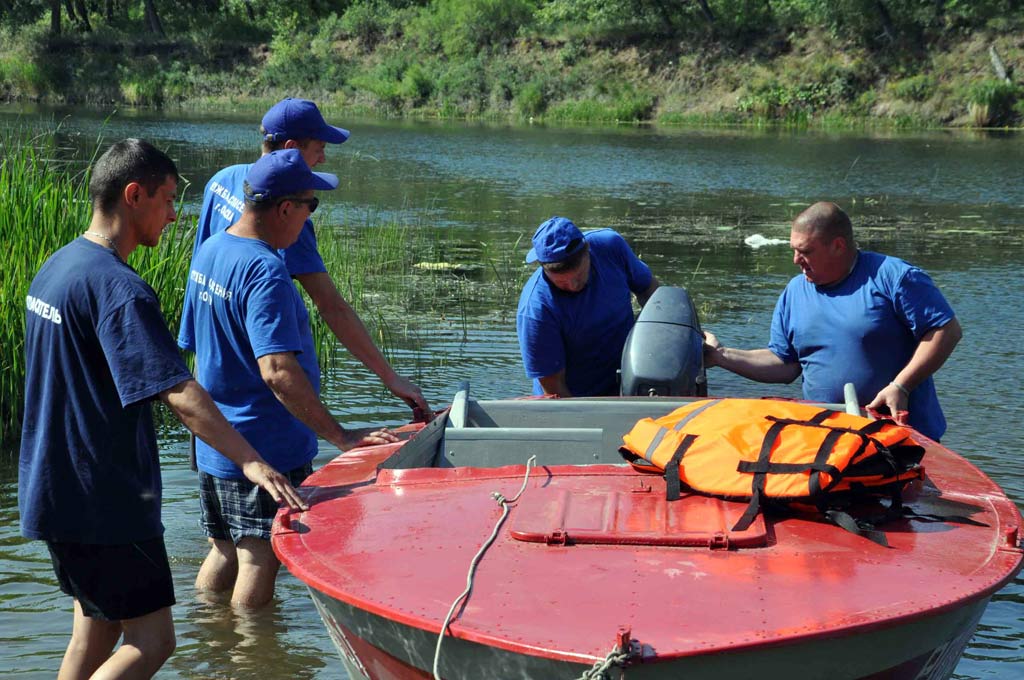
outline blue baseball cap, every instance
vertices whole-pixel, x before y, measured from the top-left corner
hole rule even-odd
[[[351,135],[348,130],[328,125],[314,102],[302,99],[286,98],[269,109],[262,119],[262,126],[265,132],[264,141],[275,142],[290,139],[315,139],[334,144],[344,143]]]
[[[545,264],[564,261],[584,247],[585,243],[583,234],[573,222],[566,218],[557,216],[549,219],[541,224],[532,237],[533,248],[528,253],[526,259],[527,263],[539,262]]]
[[[333,190],[340,184],[337,175],[312,171],[306,163],[299,149],[286,149],[272,152],[261,157],[250,169],[246,177],[245,194],[246,199],[259,203],[297,194],[310,190]]]

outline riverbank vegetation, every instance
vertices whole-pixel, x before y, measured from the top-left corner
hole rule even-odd
[[[0,97],[74,103],[213,106],[261,105],[286,95],[310,96],[329,108],[357,109],[387,115],[514,118],[556,121],[657,121],[663,123],[755,123],[998,126],[1019,125],[1024,117],[1024,1],[1008,0],[698,0],[671,3],[652,0],[300,0],[284,3],[261,0],[67,0],[0,1]]]

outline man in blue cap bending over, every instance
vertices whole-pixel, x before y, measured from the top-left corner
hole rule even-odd
[[[631,292],[642,307],[660,284],[648,268],[633,252],[623,237],[609,228],[582,233],[567,217],[553,217],[540,225],[533,236],[526,263],[541,263],[524,287],[519,300],[517,315],[517,333],[527,376],[534,379],[534,394],[553,394],[561,397],[618,395],[616,375],[626,338],[635,321],[631,300]]]
[[[245,208],[235,225],[208,238],[193,259],[186,291],[189,313],[180,346],[195,353],[198,379],[228,420],[269,463],[297,486],[311,473],[319,436],[341,449],[398,441],[388,429],[345,430],[319,400],[319,369],[306,310],[278,251],[294,244],[319,202],[313,191],[335,189],[339,180],[332,174],[312,172],[297,149],[289,149],[268,153],[250,167],[244,184]],[[212,545],[196,579],[198,590],[232,591],[232,604],[257,608],[271,600],[280,564],[271,548],[270,532],[277,505],[267,493],[243,477],[237,465],[201,440],[196,448],[200,479],[201,523]]]
[[[364,324],[348,302],[343,298],[329,274],[319,253],[316,235],[311,220],[306,220],[302,231],[294,244],[282,251],[289,274],[302,285],[331,331],[352,355],[378,376],[389,391],[412,407],[421,409],[429,417],[430,409],[418,386],[396,372],[374,343]],[[315,103],[307,100],[287,98],[272,106],[264,116],[260,130],[263,138],[262,149],[264,154],[283,149],[297,149],[311,169],[326,161],[325,149],[327,144],[341,144],[350,137],[347,130],[327,124]],[[222,169],[211,178],[205,188],[193,253],[194,259],[205,239],[226,229],[238,220],[245,206],[243,182],[253,164],[239,164]],[[191,312],[192,301],[186,299],[182,317],[180,341],[193,332],[187,325]]]

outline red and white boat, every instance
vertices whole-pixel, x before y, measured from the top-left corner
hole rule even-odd
[[[744,532],[731,530],[747,505],[692,493],[668,503],[664,478],[634,471],[617,452],[623,436],[640,418],[664,415],[691,400],[685,398],[641,397],[475,401],[462,390],[446,417],[401,428],[413,438],[396,444],[351,451],[326,464],[302,485],[311,509],[277,517],[272,546],[289,571],[306,584],[352,679],[387,680],[416,678],[569,680],[580,678],[723,680],[757,677],[841,680],[857,678],[926,679],[950,677],[988,602],[1021,569],[1020,513],[997,485],[965,459],[924,437],[926,479],[904,497],[905,504],[921,515],[968,516],[974,523],[902,519],[882,525],[888,548],[810,516],[761,516]]]
[[[464,428],[441,420],[410,442],[346,452],[318,471],[303,484],[311,510],[277,518],[273,547],[292,574],[305,582],[351,677],[376,680],[432,677],[439,634],[452,603],[466,588],[469,567],[504,513],[491,492],[513,498],[525,486],[475,570],[471,592],[454,614],[439,650],[438,676],[449,680],[491,678],[570,679],[583,677],[596,664],[609,666],[605,678],[648,678],[948,678],[993,593],[1009,582],[1021,567],[1020,514],[998,486],[965,459],[926,439],[926,481],[904,501],[920,514],[965,515],[983,525],[905,520],[883,525],[888,548],[812,518],[762,516],[745,532],[729,531],[747,505],[694,494],[667,503],[664,478],[636,473],[616,452],[623,434],[641,417],[669,413],[685,399],[618,398],[468,401]],[[527,458],[538,457],[527,479]]]

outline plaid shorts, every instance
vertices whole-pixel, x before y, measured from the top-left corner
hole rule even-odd
[[[236,479],[222,479],[201,471],[199,471],[201,517],[200,525],[206,535],[216,540],[230,540],[236,545],[245,537],[255,537],[270,541],[272,524],[279,507],[268,492],[244,478]],[[312,472],[312,462],[286,473],[291,485],[298,487]]]

